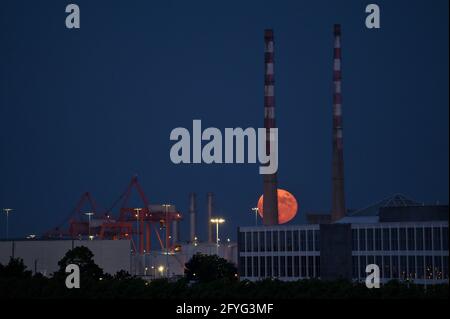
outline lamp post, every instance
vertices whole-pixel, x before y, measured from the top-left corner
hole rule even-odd
[[[255,226],[259,225],[258,224],[258,215],[259,211],[258,207],[254,207],[256,208],[252,208],[252,212],[253,210],[255,214]]]
[[[169,252],[169,248],[168,227],[169,220],[168,219],[168,211],[171,206],[170,204],[164,204],[162,205],[165,209],[165,244],[166,262],[166,270],[167,278],[169,278],[169,263],[168,258]]]
[[[14,210],[10,208],[3,208],[3,211],[6,215],[6,239],[10,238],[9,237],[9,213]]]
[[[88,238],[91,239],[92,239],[91,236],[91,217],[95,214],[92,212],[85,212],[87,213],[83,213],[87,216],[88,216]]]
[[[225,219],[221,218],[214,218],[210,220],[211,223],[216,224],[216,254],[218,257],[219,253],[219,224],[221,224],[225,222]]]

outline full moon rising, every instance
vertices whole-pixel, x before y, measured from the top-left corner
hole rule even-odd
[[[279,224],[283,224],[288,222],[293,219],[296,215],[298,209],[298,205],[297,201],[293,195],[289,192],[285,190],[281,189],[277,189],[278,203],[278,220]],[[262,194],[259,200],[257,205],[259,214],[263,219],[263,205],[264,197]]]

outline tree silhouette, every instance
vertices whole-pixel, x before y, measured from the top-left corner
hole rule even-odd
[[[4,267],[1,263],[0,266],[0,277],[7,278],[31,278],[32,274],[32,272],[28,270],[26,270],[26,266],[24,264],[22,259],[18,258],[13,258],[11,257],[8,264]]]
[[[185,264],[185,275],[188,280],[194,280],[200,282],[207,282],[216,280],[221,279],[233,280],[237,280],[237,271],[236,267],[225,259],[220,257],[216,255],[208,255],[197,253]]]
[[[75,264],[79,266],[81,279],[91,279],[98,280],[104,276],[103,270],[95,263],[93,259],[94,255],[87,247],[83,246],[79,246],[72,249],[68,251],[65,255],[58,263],[59,269],[55,276],[67,276],[65,270],[67,265],[71,264]]]

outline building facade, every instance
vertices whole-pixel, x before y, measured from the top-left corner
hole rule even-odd
[[[382,283],[394,279],[414,282],[420,284],[448,283],[448,206],[423,206],[419,207],[409,207],[414,216],[406,213],[408,208],[399,211],[397,207],[380,207],[377,216],[358,216],[346,217],[336,223],[324,224],[278,226],[242,227],[238,229],[238,266],[241,279],[256,280],[267,278],[276,278],[287,281],[310,278],[331,279],[343,278],[364,281],[367,275],[366,266],[370,264],[378,264]]]

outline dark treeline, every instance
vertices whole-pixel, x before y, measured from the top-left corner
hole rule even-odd
[[[155,280],[150,282],[134,277],[123,271],[117,273],[113,276],[103,273],[103,270],[94,263],[92,254],[86,247],[79,247],[69,251],[59,263],[60,269],[50,277],[45,277],[40,274],[33,275],[26,268],[21,260],[12,258],[7,265],[0,265],[0,298],[85,298],[178,299],[188,300],[201,299],[269,299],[273,300],[294,299],[448,299],[448,285],[436,285],[426,287],[393,281],[383,285],[378,289],[369,289],[362,283],[354,283],[342,280],[336,281],[304,280],[292,282],[286,282],[275,280],[265,280],[257,282],[239,281],[235,274],[235,268],[225,260],[216,256],[196,255],[186,266],[186,277],[174,282],[170,282],[164,279]],[[79,263],[81,278],[81,287],[77,289],[67,289],[65,283],[66,275],[65,270],[66,265],[75,262]]]

